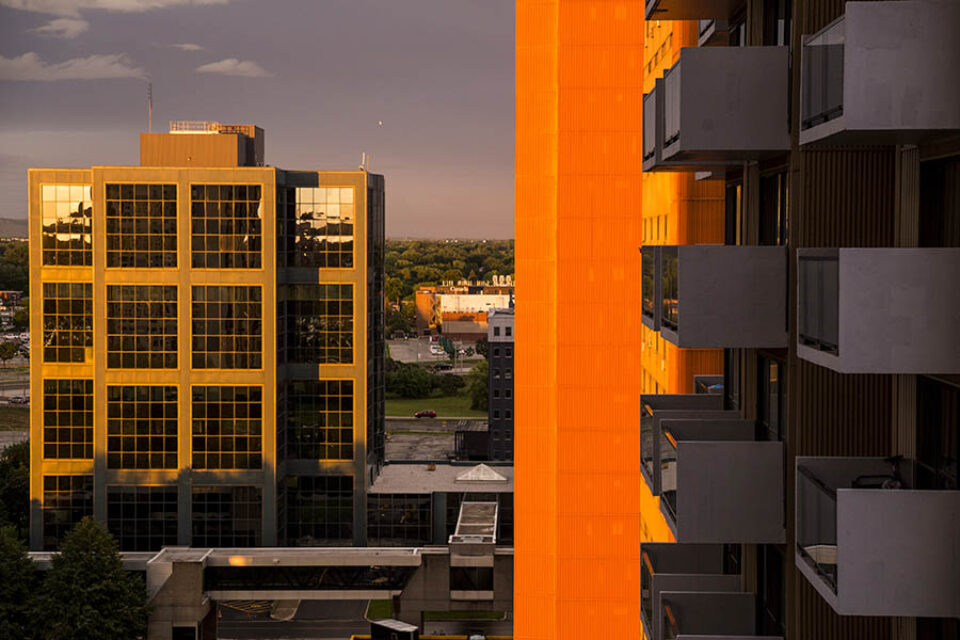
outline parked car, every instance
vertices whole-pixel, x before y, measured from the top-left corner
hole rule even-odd
[[[449,363],[437,363],[434,367],[434,371],[447,371],[453,369],[453,365]]]
[[[436,418],[437,414],[434,410],[422,410],[424,411],[419,411],[414,414],[414,417],[418,419],[423,418]]]
[[[23,396],[12,396],[8,398],[8,404],[28,404],[28,399]]]

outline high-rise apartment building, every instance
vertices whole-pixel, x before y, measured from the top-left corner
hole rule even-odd
[[[121,550],[153,550],[164,546],[356,545],[365,543],[366,493],[383,462],[383,311],[384,177],[364,171],[287,171],[263,165],[263,131],[253,126],[174,122],[169,133],[141,135],[141,166],[96,166],[89,169],[31,169],[29,174],[31,321],[31,548],[54,549],[72,525],[87,514],[106,524],[118,538]]]
[[[685,246],[672,240],[643,246],[643,296],[659,338],[680,347],[725,349],[723,397],[662,394],[643,397],[655,416],[640,442],[644,482],[654,494],[677,543],[642,545],[643,633],[658,640],[686,635],[877,640],[957,638],[960,634],[960,493],[955,469],[960,450],[960,344],[956,337],[960,309],[955,292],[960,282],[960,95],[951,79],[960,61],[960,5],[932,0],[845,2],[823,0],[703,2],[647,0],[647,32],[673,20],[699,20],[699,45],[682,48],[676,61],[646,90],[643,112],[645,171],[707,173],[725,185],[725,246]]]
[[[955,291],[960,280],[960,98],[952,78],[960,62],[957,3],[924,0],[845,2],[834,0],[647,0],[641,3],[529,1],[517,9],[517,262],[525,348],[517,358],[516,636],[523,639],[593,637],[765,637],[881,640],[958,638],[960,610],[960,505],[955,461],[960,458],[960,345],[955,337],[960,315]],[[723,349],[724,394],[690,394],[663,388],[643,397],[643,410],[628,405],[645,385],[630,361],[642,353],[626,317],[640,303],[657,339],[682,349]],[[654,183],[644,177],[641,194],[630,191],[640,158],[645,175],[680,174],[689,185],[723,185],[723,244],[678,236],[649,204]],[[640,90],[643,41],[669,43],[681,47]],[[655,494],[663,521],[673,542],[633,544],[645,523],[656,522],[641,494]],[[643,272],[641,301],[618,284],[638,270]],[[592,313],[608,339],[598,342],[581,321]],[[644,237],[641,265],[627,250]],[[697,20],[696,41],[682,35]],[[639,469],[644,491],[632,484]],[[620,287],[612,303],[605,292]]]
[[[488,457],[492,460],[513,460],[514,450],[514,396],[514,312],[513,307],[490,310],[487,315],[488,333],[489,386],[488,391]]]

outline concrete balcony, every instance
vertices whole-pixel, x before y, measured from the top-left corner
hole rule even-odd
[[[723,394],[724,388],[724,375],[695,375],[693,378],[695,393],[702,394]]]
[[[660,494],[660,476],[661,454],[660,421],[665,418],[724,418],[737,419],[741,417],[738,411],[723,410],[723,394],[643,394],[641,398],[642,414],[640,419],[641,441],[641,471],[647,486],[655,496]]]
[[[960,23],[960,3],[906,0],[875,2],[847,2],[844,15],[814,35],[804,37],[801,55],[800,143],[888,145],[919,142],[934,135],[960,131],[960,84],[956,81],[960,60],[960,40],[957,36],[957,27]]]
[[[960,617],[960,491],[917,489],[914,482],[914,462],[907,460],[899,463],[899,475],[890,461],[878,458],[838,458],[796,457],[796,566],[828,604],[840,615],[943,617]]]
[[[698,21],[698,46],[702,47],[707,46],[727,46],[729,35],[729,24],[727,20],[711,19],[703,19]]]
[[[654,312],[659,319],[658,327],[664,339],[682,348],[782,348],[788,345],[786,322],[787,253],[783,247],[704,245],[661,246],[654,283],[659,283],[659,293],[655,289]]]
[[[660,508],[678,543],[785,543],[783,442],[755,441],[755,422],[746,420],[685,418],[660,420],[661,454]]]
[[[646,0],[645,7],[645,19],[650,20],[696,20],[713,18],[725,20],[731,17],[738,7],[743,4],[743,0]]]
[[[752,593],[707,592],[661,592],[660,597],[661,605],[662,635],[655,640],[757,640],[761,637],[755,635],[755,606],[756,596]],[[762,636],[767,640],[775,640],[770,636]]]
[[[799,357],[841,373],[914,374],[958,374],[960,370],[960,300],[954,282],[960,271],[960,248],[839,248],[839,249],[798,249],[798,312],[797,350]]]
[[[729,592],[734,593],[740,591],[740,575],[724,573],[723,545],[699,545],[668,543],[641,543],[641,620],[646,638],[663,638],[662,617],[653,613],[661,610],[661,593],[690,591]]]
[[[715,172],[722,168],[769,157],[790,150],[788,106],[788,47],[690,47],[682,49],[678,61],[644,98],[643,130],[643,171],[682,171]]]

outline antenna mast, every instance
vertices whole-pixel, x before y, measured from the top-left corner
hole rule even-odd
[[[149,82],[148,85],[147,98],[148,96],[148,132],[152,134],[152,82]]]

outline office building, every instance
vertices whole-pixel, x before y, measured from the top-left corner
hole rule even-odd
[[[488,414],[489,433],[488,444],[488,457],[492,460],[513,460],[514,424],[514,374],[514,308],[491,310],[488,314],[488,350],[489,369]]]
[[[960,636],[960,539],[957,535],[960,501],[956,470],[960,441],[960,343],[955,336],[960,314],[955,292],[960,282],[960,96],[952,80],[960,58],[955,32],[960,25],[960,5],[933,1],[832,2],[823,0],[703,2],[647,0],[647,31],[673,20],[698,20],[699,46],[685,47],[644,97],[644,171],[712,174],[724,183],[725,246],[644,245],[642,260],[652,268],[643,290],[661,339],[683,348],[724,348],[723,396],[645,395],[655,417],[641,454],[644,482],[655,495],[677,543],[642,545],[642,619],[645,636],[660,639],[681,636],[819,638],[852,640],[951,639]]]
[[[166,134],[141,134],[141,166],[97,166],[86,169],[30,169],[29,174],[31,317],[31,549],[55,549],[74,522],[89,514],[109,526],[123,550],[155,550],[166,545],[229,547],[366,544],[367,492],[383,462],[383,319],[384,179],[366,171],[287,171],[263,165],[264,131],[248,125],[177,121]]]

